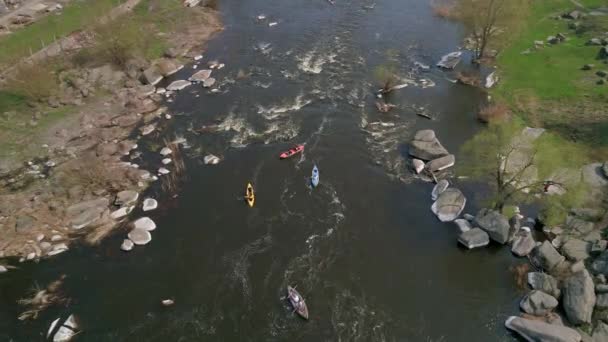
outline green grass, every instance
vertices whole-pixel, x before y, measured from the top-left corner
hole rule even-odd
[[[56,38],[58,39],[66,35],[83,28],[92,23],[101,16],[109,12],[111,8],[125,0],[83,0],[81,1],[73,1],[63,9],[60,15],[55,15],[51,14],[28,26],[20,29],[11,34],[0,39],[0,65],[7,65],[20,58],[29,55],[30,49],[34,52],[42,48],[42,44],[49,44]]]
[[[25,107],[27,99],[26,97],[21,95],[10,92],[0,90],[0,114],[10,111],[20,111]]]
[[[595,84],[596,78],[593,71],[589,72],[584,72],[579,69],[585,64],[592,63],[599,67],[596,57],[599,50],[598,46],[584,46],[592,34],[576,35],[574,31],[567,28],[568,21],[551,19],[556,15],[575,8],[569,0],[536,0],[532,6],[532,11],[525,29],[517,40],[501,53],[498,60],[503,80],[495,91],[496,95],[511,101],[514,96],[523,92],[533,95],[542,100],[555,100],[574,99],[585,95],[589,95],[595,98],[606,92],[605,87],[599,87]],[[533,47],[533,41],[538,40],[545,41],[548,36],[554,35],[559,32],[565,33],[568,38],[566,42],[556,45],[548,45],[536,51],[532,50],[530,54],[520,53]],[[600,26],[608,30],[608,18],[602,17]],[[585,4],[593,5],[601,1],[587,0]]]

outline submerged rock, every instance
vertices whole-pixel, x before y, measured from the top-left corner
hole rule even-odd
[[[432,191],[431,197],[435,202],[441,193],[442,193],[449,187],[449,183],[446,179],[442,179],[435,185]]]
[[[159,167],[158,173],[161,175],[165,175],[170,173],[170,170],[167,169],[163,167],[161,167],[160,169]]]
[[[565,281],[562,292],[563,294],[563,306],[569,321],[574,324],[577,325],[585,323],[590,323],[596,300],[594,285],[593,281],[587,270],[582,270],[582,271],[575,273]]]
[[[189,79],[189,81],[198,82],[203,82],[209,78],[211,76],[212,70],[208,69],[204,69],[202,70],[201,70],[192,75]]]
[[[166,88],[168,91],[178,91],[183,89],[191,85],[192,84],[190,81],[182,80],[178,80],[173,82]]]
[[[487,233],[479,228],[473,228],[460,234],[458,238],[458,242],[462,244],[469,249],[485,246],[489,244],[489,237]]]
[[[527,280],[532,289],[536,290],[540,290],[551,295],[556,298],[560,298],[561,292],[558,281],[552,276],[548,274],[539,272],[530,272],[527,276]]]
[[[146,230],[139,228],[135,228],[128,234],[128,238],[136,245],[145,245],[150,242],[152,238],[150,232]]]
[[[172,151],[169,147],[163,147],[159,153],[163,156],[171,155]]]
[[[452,221],[458,217],[464,208],[466,204],[466,198],[460,190],[455,188],[447,188],[444,192],[440,194],[436,202],[432,205],[431,209],[437,216],[442,222]]]
[[[506,217],[494,210],[481,209],[475,218],[475,221],[477,225],[488,233],[491,239],[501,244],[505,244],[509,238],[510,225]]]
[[[220,162],[220,158],[214,155],[210,154],[208,155],[206,155],[203,159],[204,164],[209,165],[214,165],[219,163]]]
[[[580,342],[582,338],[580,334],[576,330],[563,326],[551,324],[536,320],[532,320],[514,316],[510,316],[506,321],[505,326],[509,329],[516,332],[528,341],[531,342],[549,341],[554,342]]]
[[[524,297],[520,303],[520,308],[525,312],[532,315],[538,316],[542,316],[550,312],[558,306],[558,302],[556,298],[539,290],[534,290]]]
[[[103,198],[96,199],[78,203],[67,208],[66,213],[73,229],[81,229],[97,222],[101,220],[103,213],[107,210],[109,203],[108,199]]]
[[[212,77],[209,77],[203,81],[203,87],[208,88],[212,87],[216,82],[216,79]]]
[[[443,56],[439,62],[438,61],[437,66],[442,68],[449,69],[453,69],[460,62],[461,58],[462,52],[458,51],[454,52],[452,52],[447,54]]]
[[[53,342],[67,342],[71,340],[77,332],[78,326],[75,319],[74,315],[70,315],[66,320],[61,326],[53,337]],[[54,327],[57,323],[58,319],[53,322],[52,326],[50,331],[52,331]]]

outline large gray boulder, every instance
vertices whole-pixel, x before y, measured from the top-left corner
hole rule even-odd
[[[466,204],[466,199],[462,192],[458,189],[454,188],[449,188],[440,194],[436,202],[432,205],[431,209],[443,223],[444,222],[452,221],[458,217],[464,208]]]
[[[558,306],[558,302],[556,298],[539,290],[533,290],[521,300],[520,304],[520,308],[525,312],[532,315],[538,316],[542,316],[550,312]]]
[[[486,209],[481,209],[475,218],[476,225],[486,231],[489,235],[491,239],[499,243],[504,244],[508,241],[509,237],[510,226],[508,221],[506,217],[500,214],[498,211]]]
[[[409,154],[412,156],[422,160],[433,160],[445,156],[446,156],[450,153],[444,148],[436,137],[434,131],[430,130],[422,130],[417,132],[414,138],[410,144]]]
[[[561,251],[568,260],[575,261],[579,261],[587,259],[589,256],[590,249],[590,245],[588,242],[573,238],[572,238],[567,241],[561,246]]]
[[[472,226],[470,223],[470,222],[465,219],[457,219],[453,221],[455,222],[458,227],[461,233],[468,231],[474,228]]]
[[[177,80],[173,82],[166,88],[169,91],[178,91],[183,89],[191,85],[192,84],[190,81],[184,80]]]
[[[462,244],[469,249],[485,246],[489,244],[489,237],[487,233],[479,228],[475,228],[462,232],[458,238],[458,242]]]
[[[133,224],[134,228],[138,229],[142,229],[148,231],[152,231],[156,229],[156,225],[154,221],[148,217],[141,217],[133,222]]]
[[[128,234],[128,238],[136,245],[145,245],[150,242],[152,238],[150,232],[146,230],[139,228],[135,228]]]
[[[594,307],[596,302],[596,298],[593,281],[587,270],[582,270],[582,271],[575,273],[565,280],[562,292],[563,294],[563,306],[569,321],[574,324],[577,325],[585,323],[590,323]]]
[[[602,252],[599,257],[598,257],[593,261],[591,265],[591,269],[594,273],[601,274],[608,276],[608,250],[607,250],[603,252]]]
[[[608,307],[608,293],[596,293],[596,303],[595,307],[598,309],[607,309]]]
[[[66,214],[73,229],[81,229],[98,222],[102,217],[104,212],[107,210],[109,203],[108,199],[104,198],[95,199],[75,204],[67,208]]]
[[[514,316],[510,316],[506,321],[505,325],[507,328],[516,332],[525,339],[530,342],[580,342],[582,338],[580,334],[576,330],[563,326],[555,325],[536,320],[532,320]]]
[[[449,186],[449,182],[447,180],[443,179],[439,181],[438,181],[436,185],[434,187],[431,194],[431,197],[433,201],[437,200],[440,194],[444,192]]]
[[[572,216],[568,216],[566,219],[566,228],[570,230],[573,230],[583,235],[584,235],[588,234],[594,230],[594,226],[593,222],[586,221],[582,219]]]
[[[202,82],[209,78],[211,76],[212,70],[208,69],[205,69],[201,70],[192,75],[188,80],[194,82]]]
[[[536,247],[536,243],[530,231],[523,228],[515,237],[511,250],[513,254],[522,257],[526,256],[531,253],[531,251]]]
[[[135,191],[129,190],[125,190],[117,193],[116,198],[114,203],[119,206],[126,206],[132,204],[138,200],[139,194]]]
[[[548,274],[539,272],[530,272],[527,276],[528,283],[532,289],[536,290],[540,290],[556,298],[560,298],[561,292],[558,281],[552,276]]]
[[[533,263],[547,271],[550,271],[565,260],[565,257],[558,253],[557,251],[549,241],[544,241],[541,245],[536,247],[533,251],[532,255],[532,259]]]
[[[454,165],[455,163],[455,157],[452,153],[448,155],[429,161],[426,165],[426,167],[429,171],[434,172],[440,171],[448,168]]]
[[[160,73],[156,67],[153,66],[148,68],[143,71],[143,79],[144,83],[155,86],[157,84],[163,79],[163,77]]]
[[[591,342],[604,342],[608,341],[608,324],[604,323],[605,322],[598,321],[598,322],[593,332],[592,338]]]

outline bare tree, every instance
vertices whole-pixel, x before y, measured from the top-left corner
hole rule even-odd
[[[529,4],[529,0],[456,0],[456,15],[462,22],[465,26],[473,41],[475,54],[478,60],[482,58],[486,55],[486,50],[491,46],[495,46],[507,42],[509,37],[513,37],[515,32],[521,25],[528,12]],[[496,38],[501,35],[500,39]]]
[[[562,209],[572,205],[580,200],[579,196],[583,188],[578,167],[584,163],[580,153],[561,140],[547,133],[540,137],[541,131],[527,128],[513,122],[491,122],[487,127],[463,145],[459,166],[459,173],[487,182],[492,188],[490,199],[495,210],[502,210],[507,204],[516,204],[520,201],[526,201],[546,194],[546,204],[556,208]]]

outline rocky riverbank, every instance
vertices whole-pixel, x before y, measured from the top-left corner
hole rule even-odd
[[[206,24],[178,32],[172,36],[172,43],[161,60],[149,61],[140,58],[127,61],[126,70],[118,70],[110,65],[65,70],[59,77],[62,81],[58,94],[48,99],[49,107],[75,106],[78,112],[58,122],[43,133],[38,157],[16,166],[4,161],[0,174],[0,226],[2,237],[0,244],[0,273],[16,266],[16,261],[36,260],[56,255],[68,250],[70,245],[82,240],[92,244],[97,243],[115,229],[130,220],[129,213],[139,206],[142,211],[154,210],[159,204],[149,197],[142,202],[140,194],[152,183],[168,174],[179,172],[179,147],[184,141],[162,139],[160,133],[173,117],[161,103],[171,100],[177,90],[154,87],[159,81],[181,69],[185,63],[204,64],[216,69],[218,63],[203,59],[201,46],[221,29],[218,13],[206,7],[196,6],[186,10],[196,11]],[[141,218],[133,223],[133,231],[128,234],[134,244],[144,244],[149,238],[142,237],[141,231],[148,233],[156,225],[149,219]],[[140,138],[155,142],[148,152],[158,152],[161,158],[145,163]],[[30,124],[35,126],[37,119],[34,115]],[[139,164],[148,164],[148,171]]]

